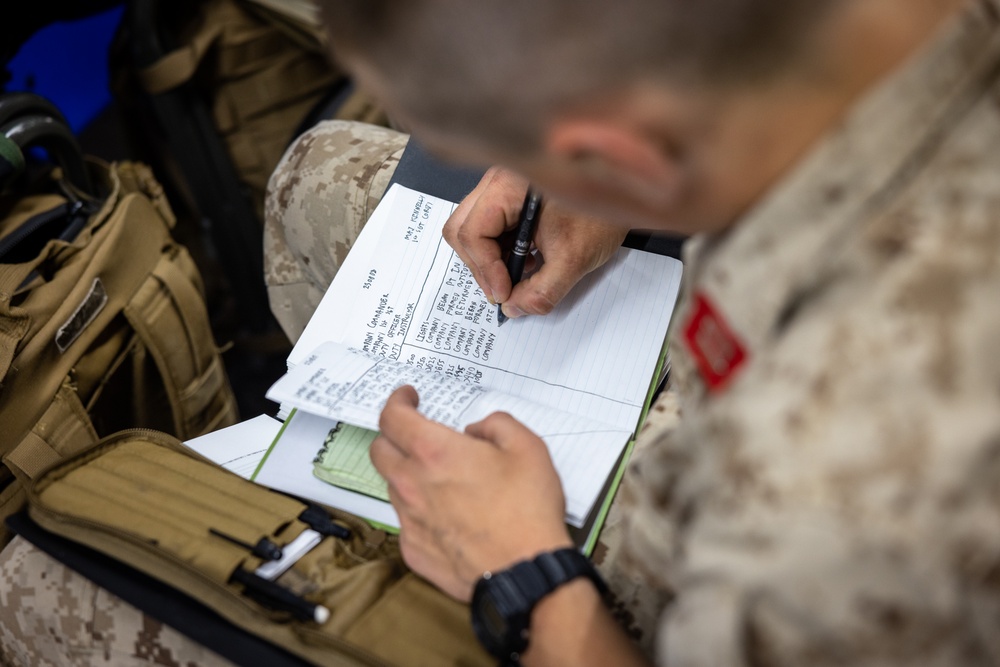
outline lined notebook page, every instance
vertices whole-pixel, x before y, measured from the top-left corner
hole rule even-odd
[[[289,365],[298,364],[323,342],[334,341],[571,413],[590,416],[631,432],[636,426],[656,367],[680,285],[681,265],[676,259],[622,248],[605,266],[586,277],[550,315],[509,320],[502,328],[496,325],[496,308],[488,303],[466,267],[443,239],[440,231],[456,204],[395,185],[385,196],[356,243],[289,357]]]
[[[567,522],[581,526],[632,432],[575,414],[556,410],[544,405],[389,359],[366,355],[337,343],[325,343],[277,382],[268,393],[269,398],[318,416],[376,430],[380,413],[392,391],[405,384],[414,386],[421,397],[419,411],[429,418],[459,431],[495,412],[502,411],[512,414],[546,443],[562,482],[567,501]],[[368,462],[357,457],[347,471],[362,477],[367,474]]]

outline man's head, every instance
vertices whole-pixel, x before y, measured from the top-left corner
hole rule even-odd
[[[406,0],[334,0],[323,3],[335,51],[347,61],[358,59],[380,72],[393,103],[422,124],[442,123],[457,132],[523,148],[539,140],[542,121],[556,109],[574,105],[636,81],[669,79],[680,82],[739,81],[769,77],[795,61],[809,31],[832,0],[525,0]]]
[[[462,161],[505,164],[521,171],[544,188],[634,226],[672,228],[687,232],[727,225],[826,128],[869,81],[900,57],[893,32],[924,36],[912,19],[959,0],[446,0],[322,0],[322,6],[335,55],[387,106],[389,112],[432,149]]]

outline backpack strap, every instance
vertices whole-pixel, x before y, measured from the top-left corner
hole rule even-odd
[[[52,402],[34,426],[2,461],[23,483],[33,479],[46,468],[95,444],[99,439],[75,390],[68,381],[63,383]]]
[[[21,509],[25,502],[25,490],[30,482],[51,466],[66,458],[77,454],[95,445],[98,441],[98,437],[81,402],[75,389],[68,381],[64,382],[41,417],[16,445],[4,456],[0,465],[0,480],[7,478],[8,482],[0,493],[0,518],[5,518]],[[0,548],[14,536],[4,521],[0,521]]]
[[[166,225],[155,221],[158,216],[148,198],[127,192],[114,204],[110,215],[96,214],[73,243],[51,242],[39,257],[0,273],[0,320],[11,319],[4,345],[5,372],[0,390],[0,431],[16,441],[38,420],[66,377],[84,354],[112,322],[145,279],[169,237]],[[13,306],[11,300],[20,283],[37,267],[50,260],[59,267],[48,279],[32,287],[21,304]],[[145,218],[150,224],[136,223]]]
[[[31,318],[27,309],[15,306],[12,302],[17,291],[34,271],[50,256],[50,252],[46,252],[28,261],[19,263],[0,263],[0,390],[2,390],[4,382],[19,345],[31,329]],[[4,222],[5,239],[14,235],[19,227],[38,215],[44,214],[66,204],[66,200],[63,196],[53,195],[37,195],[21,201]]]
[[[174,418],[175,432],[181,440],[200,435],[237,420],[236,405],[218,349],[215,345],[193,263],[184,247],[176,246],[163,254],[152,273],[126,306],[123,312],[153,360],[163,380]]]

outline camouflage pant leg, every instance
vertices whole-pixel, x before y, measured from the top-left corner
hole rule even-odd
[[[656,647],[655,640],[662,612],[672,598],[672,594],[658,586],[651,586],[629,562],[622,547],[626,532],[626,520],[629,513],[629,477],[627,474],[611,506],[594,551],[593,560],[614,594],[614,613],[626,630],[638,643],[648,657],[653,658]],[[642,437],[643,433],[664,432],[675,427],[679,420],[679,410],[676,395],[668,390],[661,393],[650,410],[633,452],[633,459],[652,444],[652,438]]]
[[[48,556],[18,536],[0,554],[0,663],[28,667],[52,665],[82,666],[163,665],[214,667],[232,664],[171,628],[152,618]]]
[[[285,154],[270,178],[265,206],[264,251],[265,277],[271,308],[277,320],[292,341],[297,339],[363,226],[384,193],[409,136],[383,127],[348,121],[327,121],[317,125],[298,138]]]

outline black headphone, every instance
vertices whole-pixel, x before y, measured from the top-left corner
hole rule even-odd
[[[65,118],[51,102],[36,94],[24,92],[10,92],[0,94],[0,193],[13,184],[25,169],[25,154],[28,148],[36,146],[44,149],[53,160],[62,168],[65,178],[70,184],[84,194],[93,195],[93,191],[81,149]]]

